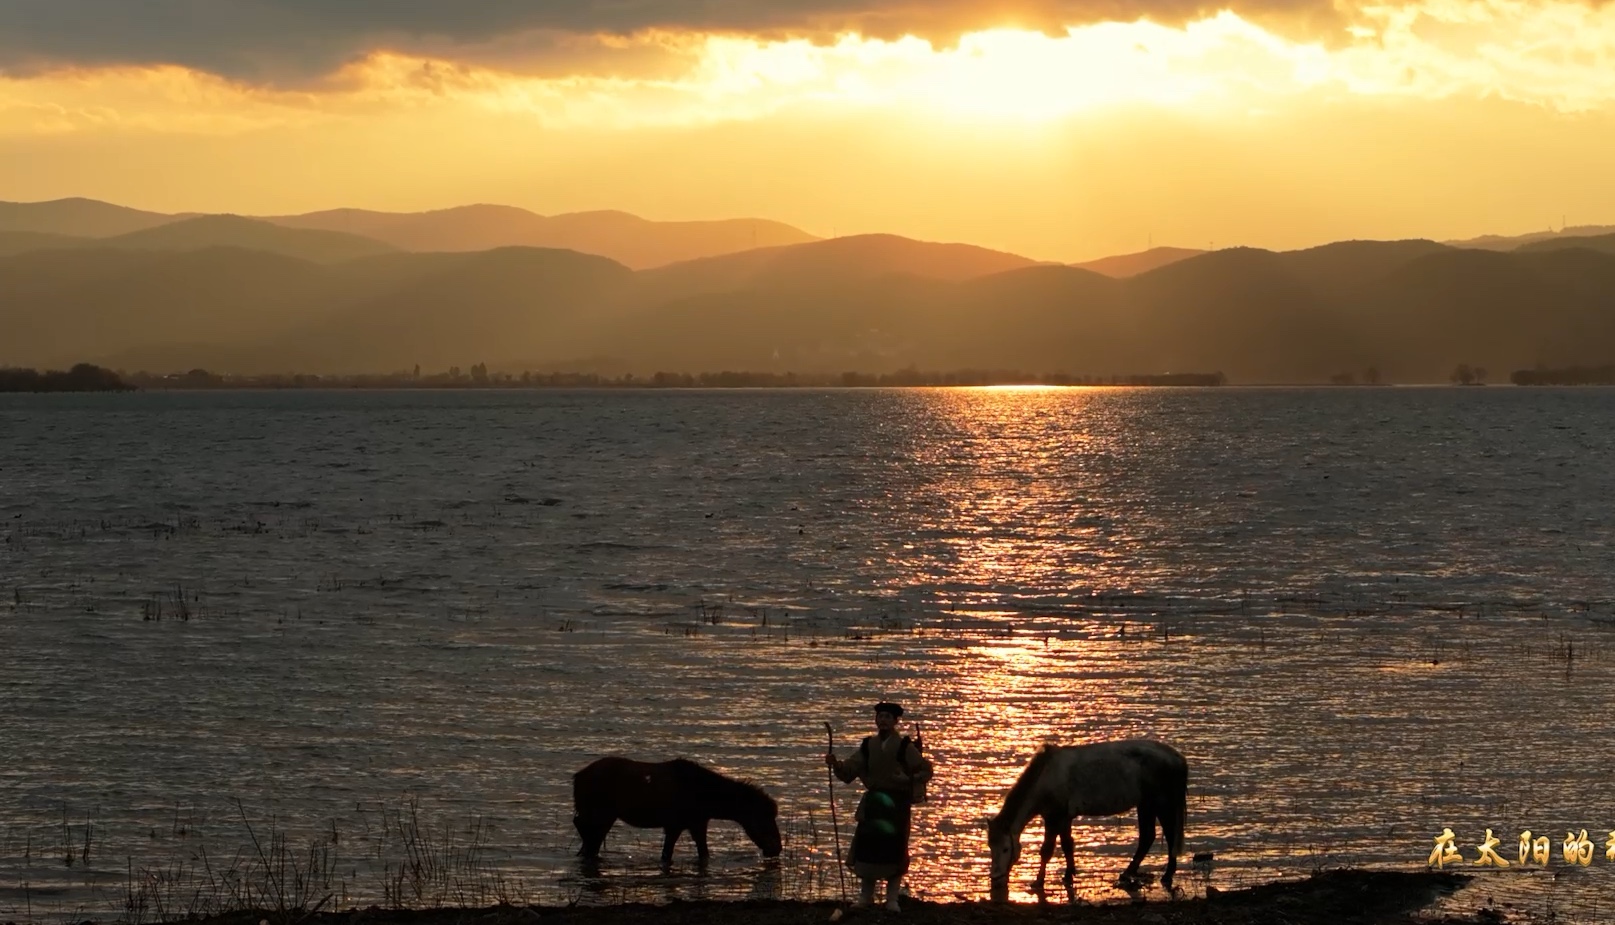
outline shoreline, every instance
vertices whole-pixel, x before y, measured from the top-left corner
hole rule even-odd
[[[935,382],[844,385],[823,383],[666,385],[649,382],[580,384],[402,384],[311,381],[298,384],[247,383],[203,386],[146,383],[125,388],[107,389],[0,389],[0,395],[101,394],[262,393],[298,392],[437,393],[461,392],[504,393],[577,392],[621,393],[630,392],[832,392],[955,389],[1139,391],[1187,392],[1208,390],[1225,391],[1299,390],[1318,391],[1399,391],[1441,389],[1473,391],[1483,386],[1433,382],[1420,382],[1344,385],[1315,382],[1227,383],[1223,385],[1106,383],[1084,384],[1055,384],[1036,382]],[[1483,387],[1488,391],[1549,391],[1554,390],[1593,391],[1615,387],[1615,383],[1517,385],[1512,383],[1489,383]]]
[[[530,925],[541,921],[567,925],[700,925],[729,922],[747,925],[822,925],[833,921],[915,925],[991,925],[1044,922],[1052,918],[1081,925],[1266,925],[1494,925],[1532,922],[1529,916],[1488,907],[1471,914],[1432,914],[1429,907],[1473,882],[1473,876],[1436,870],[1387,871],[1346,868],[1316,872],[1307,878],[1224,891],[1212,888],[1206,897],[1071,904],[1061,898],[1031,904],[978,901],[932,902],[905,898],[902,910],[894,914],[881,908],[853,909],[832,900],[713,900],[597,905],[507,905],[388,910],[376,906],[342,911],[312,911],[305,909],[247,909],[183,920],[202,925]],[[112,925],[109,920],[88,920],[81,925]]]

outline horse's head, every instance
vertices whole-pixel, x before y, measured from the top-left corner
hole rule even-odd
[[[1018,862],[1021,848],[1019,834],[1013,831],[1012,827],[1005,818],[1001,815],[990,818],[987,825],[988,838],[991,858],[991,881],[996,885],[1007,882],[1011,868]]]
[[[759,802],[754,809],[743,814],[736,820],[748,837],[760,850],[765,858],[778,858],[782,851],[782,839],[778,824],[778,806],[773,799],[769,798],[764,802]]]

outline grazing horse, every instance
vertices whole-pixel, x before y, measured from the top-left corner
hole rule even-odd
[[[1153,740],[1133,739],[1072,746],[1047,745],[1035,755],[1008,793],[1001,812],[988,822],[994,891],[1006,890],[1010,871],[1020,857],[1020,835],[1033,816],[1044,816],[1046,831],[1037,883],[1041,889],[1056,833],[1064,835],[1066,849],[1066,880],[1073,878],[1074,866],[1069,840],[1070,822],[1076,816],[1113,816],[1137,807],[1139,830],[1137,850],[1121,879],[1131,880],[1155,840],[1155,822],[1159,821],[1169,858],[1160,882],[1170,891],[1182,845],[1187,809],[1187,760],[1173,748]]]
[[[573,776],[575,814],[574,823],[583,840],[580,856],[596,861],[607,834],[617,820],[638,828],[662,828],[665,836],[660,860],[664,866],[670,865],[675,844],[683,830],[691,832],[701,862],[708,860],[707,827],[711,819],[735,820],[767,859],[778,857],[782,849],[777,802],[758,786],[729,778],[684,758],[650,764],[616,756],[597,759]]]

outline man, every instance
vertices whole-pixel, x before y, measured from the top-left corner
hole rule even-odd
[[[843,761],[828,750],[826,764],[845,784],[860,779],[867,790],[856,812],[857,823],[847,863],[862,880],[862,891],[857,906],[865,907],[873,904],[876,880],[886,881],[886,908],[897,912],[901,879],[907,871],[910,811],[916,790],[930,780],[934,772],[931,763],[921,753],[919,745],[895,731],[904,709],[896,703],[882,702],[874,706],[877,735],[866,737],[857,751]]]

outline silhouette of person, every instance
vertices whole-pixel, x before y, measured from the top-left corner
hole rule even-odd
[[[866,907],[873,904],[876,880],[886,881],[885,902],[888,909],[897,912],[901,879],[908,872],[911,808],[917,789],[923,787],[935,773],[932,765],[915,742],[895,731],[904,710],[899,704],[884,701],[874,706],[876,734],[863,739],[857,751],[845,759],[838,759],[832,750],[826,753],[826,764],[844,784],[860,779],[866,790],[856,812],[857,823],[847,862],[863,883],[857,907]]]

